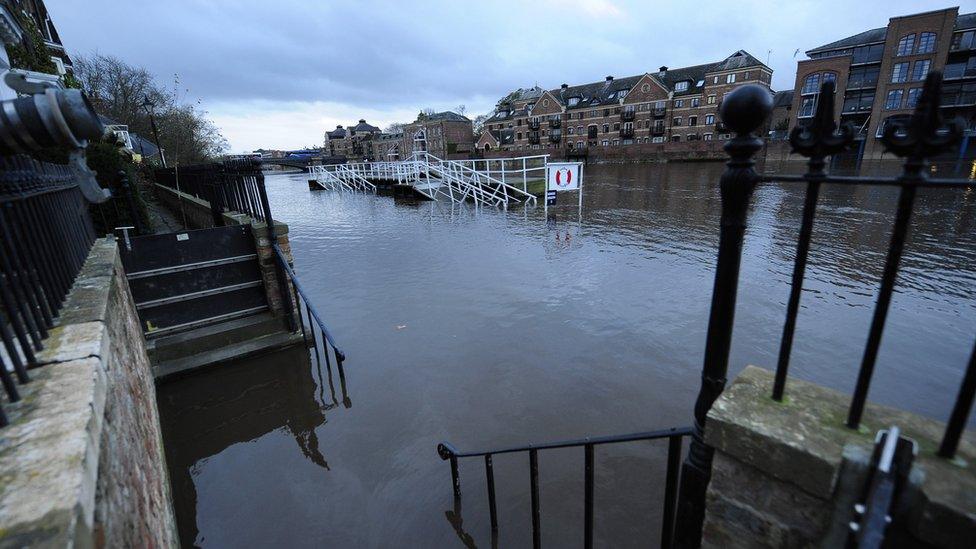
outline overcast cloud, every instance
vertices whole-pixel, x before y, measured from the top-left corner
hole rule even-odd
[[[538,84],[546,88],[654,71],[661,65],[680,67],[719,60],[742,48],[774,68],[773,89],[793,88],[796,59],[802,59],[804,50],[865,30],[886,25],[889,17],[959,5],[961,14],[976,11],[976,2],[940,3],[912,0],[734,1],[675,2],[615,0],[455,1],[451,2],[268,0],[46,0],[69,54],[107,53],[154,72],[162,82],[172,82],[177,73],[188,102],[200,100],[236,151],[321,145],[324,130],[365,119],[381,128],[393,121],[410,121],[422,107],[446,111],[464,103],[470,117],[490,110],[498,98],[513,89]]]

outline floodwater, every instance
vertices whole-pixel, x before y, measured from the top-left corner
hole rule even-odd
[[[548,224],[540,208],[502,211],[436,203],[395,204],[390,197],[309,192],[303,175],[267,177],[274,216],[288,224],[297,272],[348,357],[341,380],[335,366],[319,368],[299,349],[229,365],[161,386],[158,393],[182,539],[187,546],[432,547],[491,546],[482,460],[461,460],[462,510],[453,505],[448,464],[436,456],[435,444],[445,440],[464,450],[690,425],[700,372],[719,228],[718,164],[588,165],[581,222],[572,198],[557,206]],[[869,398],[943,420],[947,417],[976,335],[976,233],[976,197],[972,192],[922,190],[917,207]],[[790,374],[851,393],[865,343],[896,206],[896,189],[827,186],[821,194]],[[748,364],[775,368],[803,199],[802,187],[772,184],[757,188],[749,217],[730,367],[732,376]],[[656,545],[663,487],[666,442],[635,442],[596,449],[596,544],[624,547]],[[540,452],[542,538],[549,546],[582,546],[583,452],[580,448]],[[527,454],[511,454],[495,458],[501,548],[531,544]]]

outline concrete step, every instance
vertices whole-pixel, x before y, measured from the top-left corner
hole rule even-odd
[[[283,320],[275,317],[268,311],[252,315],[152,339],[147,342],[147,351],[152,363],[160,363],[210,351],[256,338],[283,330],[284,326]]]
[[[200,368],[219,365],[231,361],[282,348],[302,343],[302,334],[279,331],[215,349],[171,360],[153,363],[154,379],[159,380],[182,373],[187,373]]]

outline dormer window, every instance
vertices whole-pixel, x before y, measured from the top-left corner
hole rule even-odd
[[[678,92],[685,91],[687,90],[689,86],[689,82],[687,81],[680,81],[675,84],[675,91]]]
[[[570,97],[567,103],[569,107],[575,106],[579,103],[580,99],[579,97]]]

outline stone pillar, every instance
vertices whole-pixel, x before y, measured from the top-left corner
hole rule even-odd
[[[920,447],[903,500],[904,510],[897,514],[885,537],[909,547],[970,547],[976,536],[976,446],[970,432],[962,440],[955,460],[949,461],[935,456],[944,428],[943,424],[905,412],[868,403],[859,431],[844,427],[851,396],[811,383],[790,378],[783,402],[772,400],[773,372],[748,366],[714,404],[708,416],[705,442],[715,449],[711,481],[708,488],[702,545],[708,547],[839,547],[845,544],[848,524],[853,518],[853,506],[864,489],[876,433],[895,424]]]
[[[270,309],[274,315],[283,317],[286,311],[281,293],[282,286],[278,278],[279,274],[285,274],[277,268],[275,253],[269,235],[267,225],[262,222],[252,222],[252,231],[255,241],[259,264]],[[288,235],[288,225],[275,221],[275,229],[277,244],[284,254],[289,264],[293,262]],[[293,297],[289,295],[292,311],[297,309]]]

